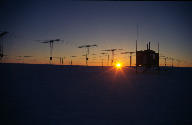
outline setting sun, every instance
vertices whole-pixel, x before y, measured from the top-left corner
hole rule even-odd
[[[117,64],[115,65],[117,69],[120,69],[122,67],[121,63],[117,62],[119,63],[115,63]]]

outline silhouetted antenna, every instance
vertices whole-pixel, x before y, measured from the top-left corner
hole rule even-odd
[[[0,34],[0,38],[7,34],[9,32],[5,31],[1,33]]]
[[[106,53],[99,53],[103,55],[108,54]]]
[[[40,43],[49,44],[50,50],[50,65],[52,62],[52,60],[53,56],[52,58],[53,52],[53,44],[56,42],[60,42],[64,40],[59,39],[55,39],[53,40],[36,40],[40,42]]]
[[[25,60],[25,58],[30,58],[34,56],[30,56],[26,55],[27,56],[15,56],[20,58],[15,60],[23,60],[23,64]]]
[[[104,55],[102,56],[101,57],[101,62],[103,68],[103,57],[103,56],[107,54],[109,53],[103,53],[105,52],[101,53],[100,54]]]
[[[149,51],[150,49],[150,41],[149,43]]]
[[[4,49],[3,40],[1,38],[3,38],[3,36],[5,36],[8,32],[6,30],[5,32],[1,32],[0,34],[0,62],[5,55],[4,54]]]
[[[137,47],[138,35],[138,23],[137,25],[137,32],[136,45],[136,53],[137,51]]]
[[[59,64],[63,64],[63,59],[66,57],[62,58],[64,57],[52,57],[52,59],[55,59],[59,60]],[[47,57],[45,58],[49,58],[51,57]]]
[[[165,66],[168,65],[166,64],[167,62],[168,57],[163,58],[165,59]]]
[[[160,58],[159,47],[159,41],[158,43],[158,59],[159,57],[158,64],[158,72],[160,69],[160,64],[159,66],[160,62]]]
[[[165,63],[164,61],[165,65],[166,68],[167,64],[166,65],[168,57],[164,56],[160,56],[160,58],[164,59]]]
[[[29,58],[34,56],[15,56],[20,58],[24,57],[22,58]]]
[[[29,58],[34,56],[22,56],[25,58]]]
[[[114,59],[115,51],[122,50],[124,49],[108,49],[104,50],[101,51],[105,51],[112,52],[111,61],[111,65],[113,65],[114,61]]]
[[[123,52],[120,54],[130,54],[130,68],[132,65],[132,54],[136,52]]]
[[[137,51],[137,39],[136,41],[136,53]]]
[[[63,64],[64,62],[64,58],[66,57],[60,57],[60,64]]]
[[[64,58],[63,56],[61,61],[63,65],[64,63],[64,61],[65,57]]]
[[[139,33],[139,27],[137,23],[137,32],[136,45],[136,53],[135,51],[136,55],[136,59],[135,57],[136,63],[136,73],[137,71],[137,44]]]
[[[107,64],[109,67],[109,62],[110,56],[108,52],[110,51],[107,50],[100,50],[103,51],[107,51],[106,55],[107,53]]]
[[[72,60],[73,62],[72,58],[78,57],[76,56],[70,56],[71,58],[71,59],[70,63],[72,67],[73,63]]]
[[[106,51],[111,52],[112,56],[111,54],[111,65],[113,65],[114,61],[114,59],[115,51],[122,50],[124,49],[107,49],[105,50],[100,50],[102,51]],[[108,57],[109,59],[109,56]]]
[[[172,69],[173,67],[173,63],[174,59],[175,58],[171,57],[172,65]]]
[[[58,58],[60,59],[60,64],[62,64],[62,57]]]
[[[171,65],[172,69],[173,67],[174,60],[177,60],[172,57],[168,57],[167,59],[171,60]]]
[[[108,49],[106,50],[101,50],[104,51],[111,51],[112,52],[111,61],[111,65],[113,65],[114,59],[114,52],[118,49]]]
[[[85,61],[86,59],[86,64],[88,67],[88,61],[89,57],[88,59],[89,53],[90,50],[88,50],[92,47],[97,47],[97,45],[95,44],[91,45],[82,45],[77,48],[85,48],[86,50],[85,58],[86,56]]]
[[[109,53],[107,57],[107,63],[109,67],[109,57],[110,59],[109,55]]]

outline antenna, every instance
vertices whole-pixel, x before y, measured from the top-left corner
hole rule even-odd
[[[130,68],[132,65],[132,54],[136,52],[123,52],[120,54],[130,54]]]
[[[139,25],[137,23],[137,39],[135,40],[138,40],[139,34]]]
[[[171,60],[171,66],[173,70],[173,61],[176,60],[172,57],[168,57],[167,59]]]
[[[173,57],[171,57],[172,65],[172,70],[173,68],[173,61],[174,61]]]
[[[71,62],[70,60],[71,67],[73,65],[72,60],[72,58],[78,57],[76,56],[70,56],[71,58]]]
[[[5,55],[4,54],[3,40],[1,38],[9,32],[6,31],[1,33],[0,34],[0,62]]]
[[[84,45],[77,47],[80,48],[85,48],[86,50],[86,54],[85,55],[86,59],[85,57],[87,67],[88,65],[88,60],[89,58],[88,57],[90,52],[89,51],[90,47],[97,47],[97,45],[95,44],[91,45]]]
[[[62,41],[64,40],[59,39],[56,39],[52,40],[36,40],[40,42],[40,43],[49,44],[50,50],[50,64],[52,64],[52,62],[53,56],[52,58],[53,52],[53,43]]]
[[[166,65],[168,57],[164,56],[159,56],[164,58],[161,59],[164,59],[165,63],[164,61],[165,64],[165,68],[167,64]]]
[[[64,61],[65,57],[64,58],[63,56],[61,61],[63,65],[64,63]]]
[[[101,59],[102,69],[103,67],[103,57],[101,55]],[[105,55],[108,53],[103,53],[105,52],[99,54]]]
[[[64,61],[63,61],[65,57],[63,58],[64,57],[59,57],[60,61],[60,64],[63,64]]]
[[[159,62],[160,64],[159,60],[160,60],[159,54],[160,56],[159,51],[159,41],[158,44],[158,72],[160,69],[159,64],[160,66]]]
[[[149,48],[148,48],[150,51],[150,41],[149,44]]]
[[[137,24],[137,31],[136,44],[136,53],[137,51],[137,44],[139,37],[139,24]]]
[[[28,56],[15,56],[20,58],[15,60],[22,60],[24,64],[25,58],[30,58],[34,56],[30,56],[26,55]]]
[[[136,45],[136,53],[135,51],[136,55],[136,60],[135,58],[136,62],[136,73],[137,71],[137,43],[139,35],[139,27],[137,23],[137,32]]]
[[[101,51],[111,51],[112,53],[111,61],[111,65],[113,65],[114,61],[114,59],[115,51],[120,50],[124,50],[122,49],[108,49],[104,50]],[[109,55],[108,58],[109,60]]]

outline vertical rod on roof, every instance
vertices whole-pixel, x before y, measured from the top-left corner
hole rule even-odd
[[[150,49],[150,41],[149,43],[149,51]]]
[[[137,32],[136,45],[136,73],[137,71],[137,42],[139,34],[138,29],[139,31],[138,27],[139,28],[137,23]]]
[[[136,45],[136,53],[137,51],[137,44],[139,33],[139,27],[137,23],[137,32]]]
[[[159,64],[159,54],[160,56],[159,51],[159,41],[158,44],[158,73],[160,69]]]

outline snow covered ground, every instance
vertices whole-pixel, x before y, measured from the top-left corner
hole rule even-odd
[[[157,73],[148,72],[148,73],[136,73],[131,69],[127,68],[120,71],[116,71],[109,68],[93,67],[77,67],[63,66],[41,65],[17,64],[0,64],[1,76],[1,104],[3,119],[0,124],[36,125],[76,125],[80,124],[87,125],[177,125],[192,125],[192,68],[175,68],[174,71],[170,71]]]

